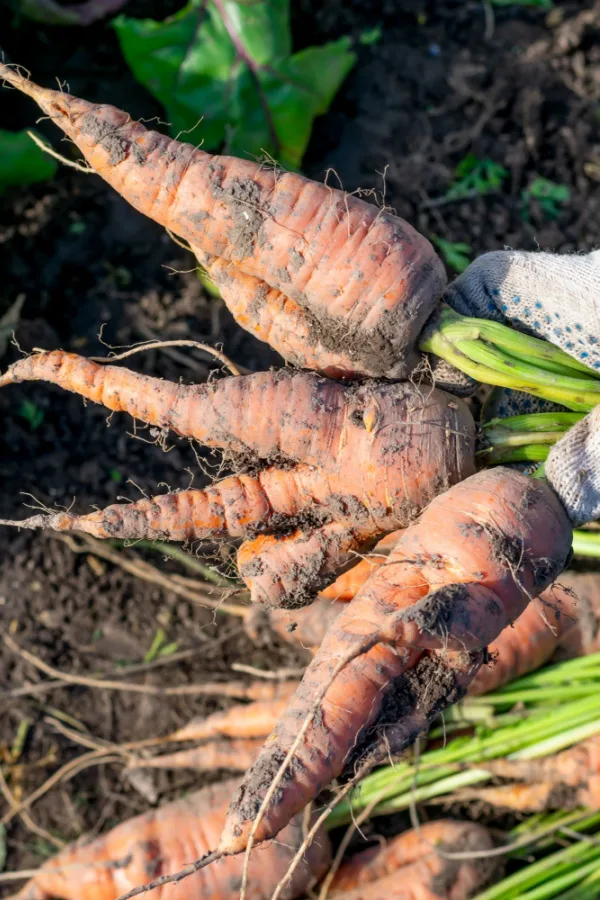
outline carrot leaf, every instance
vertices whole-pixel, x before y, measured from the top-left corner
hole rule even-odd
[[[309,139],[315,117],[326,112],[340,86],[356,61],[348,38],[291,53],[290,0],[257,0],[246,5],[232,0],[191,0],[181,11],[163,21],[118,16],[113,23],[124,55],[135,76],[164,106],[173,135],[211,150],[219,149],[243,157],[271,156],[290,169],[299,167]]]
[[[57,163],[40,149],[31,139],[25,130],[17,132],[0,130],[0,193],[12,186],[29,184],[47,180],[53,176],[57,168]]]

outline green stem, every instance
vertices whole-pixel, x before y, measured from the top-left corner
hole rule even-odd
[[[494,345],[510,354],[517,359],[534,359],[540,364],[551,365],[556,368],[568,372],[578,372],[588,378],[600,378],[599,374],[554,345],[544,340],[529,336],[510,327],[494,321],[461,316],[449,307],[443,306],[440,319],[445,335],[453,342],[465,340],[481,340]]]
[[[501,446],[489,448],[479,451],[478,455],[484,457],[485,465],[500,465],[517,462],[545,462],[548,456],[550,448],[547,444],[526,444],[514,446]]]
[[[498,323],[462,317],[447,307],[443,307],[436,324],[426,329],[420,343],[420,349],[437,355],[480,382],[527,392],[577,411],[587,412],[600,402],[600,382],[595,372],[546,341],[530,337]]]
[[[190,570],[200,575],[205,580],[221,587],[239,587],[239,583],[224,576],[198,560],[191,554],[172,544],[159,541],[151,541],[143,539],[135,542],[135,549],[147,549],[169,557],[179,562]],[[125,547],[131,545],[131,542],[114,540],[112,545]]]
[[[600,558],[600,531],[589,531],[575,530],[573,533],[573,551],[574,555],[595,558]]]

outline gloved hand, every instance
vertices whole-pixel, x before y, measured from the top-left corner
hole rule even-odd
[[[600,369],[600,250],[584,255],[563,255],[544,252],[528,252],[507,250],[487,253],[475,260],[461,276],[447,288],[444,301],[462,315],[507,322],[519,329],[551,342],[593,369]]]
[[[594,369],[600,369],[600,250],[584,255],[562,255],[543,252],[497,251],[480,256],[447,290],[443,300],[461,314],[505,322],[561,347],[567,353]],[[569,431],[552,449],[546,464],[546,476],[564,504],[575,526],[600,518],[600,407],[597,407]],[[518,392],[507,392],[495,411],[501,415],[536,411],[545,402],[529,397],[529,409],[524,409]]]

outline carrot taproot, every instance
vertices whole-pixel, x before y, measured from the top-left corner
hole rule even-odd
[[[21,900],[115,900],[126,891],[151,877],[178,870],[196,858],[202,857],[216,842],[224,819],[228,800],[237,781],[227,781],[205,788],[184,798],[126,821],[92,841],[77,841],[43,864],[35,875],[16,896]],[[268,900],[303,840],[303,821],[299,819],[290,824],[277,842],[267,844],[251,863],[250,883],[247,896],[251,900]],[[210,867],[191,875],[182,896],[197,897],[209,896],[215,900],[237,900],[242,872],[242,859],[233,857],[216,861]],[[301,896],[326,870],[330,856],[329,840],[324,832],[307,850],[302,865],[296,869],[284,892],[288,900]],[[173,896],[170,886],[162,886],[153,895],[157,900]]]
[[[348,602],[354,598],[373,572],[377,568],[383,563],[402,535],[402,530],[397,530],[387,535],[378,542],[371,552],[365,554],[357,564],[340,574],[334,582],[320,592],[321,597],[342,602]]]
[[[213,771],[220,769],[242,772],[249,768],[256,759],[261,748],[261,739],[265,733],[258,735],[258,739],[251,738],[233,737],[226,739],[213,739],[199,746],[150,757],[140,757],[133,760],[128,764],[128,769],[151,768],[158,769],[194,769],[198,771]]]
[[[474,471],[474,420],[465,404],[438,390],[422,389],[410,383],[346,385],[314,374],[280,370],[189,386],[162,381],[61,351],[37,353],[13,363],[0,379],[0,387],[28,380],[46,380],[116,411],[125,411],[146,423],[226,450],[231,454],[262,461],[263,468],[254,475],[234,475],[204,490],[188,490],[123,504],[82,516],[67,512],[35,516],[14,525],[84,531],[101,538],[192,540],[226,534],[249,539],[239,548],[238,566],[255,599],[274,606],[296,607],[311,601],[320,587],[329,584],[339,570],[352,563],[358,550],[373,543],[381,535],[406,525],[437,494]]]
[[[202,741],[217,738],[247,738],[264,737],[271,731],[274,724],[297,687],[297,681],[275,682],[266,681],[266,684],[276,688],[277,694],[271,698],[255,701],[248,704],[235,704],[227,709],[218,711],[204,718],[195,718],[169,735],[168,739],[173,742]]]
[[[580,604],[576,593],[557,582],[531,602],[513,624],[505,628],[498,637],[488,648],[490,663],[480,669],[468,693],[474,696],[488,693],[540,667],[551,658],[565,640],[573,640],[572,635],[580,630],[579,610]]]
[[[239,323],[270,343],[296,365],[323,370],[330,374],[406,377],[417,363],[416,340],[446,286],[444,270],[430,243],[403,220],[353,195],[255,161],[215,156],[148,129],[121,110],[105,104],[93,104],[66,93],[42,88],[14,68],[0,63],[0,78],[32,98],[79,148],[92,168],[138,209],[187,241],[216,283]]]
[[[411,743],[441,709],[465,694],[484,658],[481,649],[494,640],[504,627],[519,616],[529,601],[553,582],[568,560],[573,532],[564,508],[549,486],[513,470],[500,468],[475,474],[435,499],[403,534],[385,565],[377,569],[329,630],[294,697],[233,800],[220,843],[222,852],[235,852],[274,835],[348,764],[349,751],[364,740],[382,754]],[[384,724],[391,711],[383,702],[392,703],[391,724]]]
[[[575,606],[576,627],[569,629],[561,638],[557,654],[558,658],[565,659],[577,657],[600,651],[600,572],[581,572],[569,571],[560,576],[560,586],[563,592],[568,592],[574,598]]]
[[[485,763],[485,768],[498,778],[513,779],[513,783],[477,789],[477,798],[492,805],[521,812],[534,812],[562,808],[585,806],[596,810],[600,808],[600,735],[595,735],[578,744],[553,755],[533,760],[503,759],[492,760]],[[458,793],[461,798],[471,799],[472,793],[466,791]]]
[[[472,896],[498,874],[501,864],[496,858],[468,858],[469,851],[478,854],[493,849],[493,842],[487,829],[480,824],[444,819],[422,824],[418,830],[412,829],[401,833],[382,846],[376,846],[357,853],[341,865],[330,885],[331,893],[346,898],[370,900],[394,898],[398,900],[432,900],[437,897],[458,900]],[[464,853],[466,858],[459,860],[444,858],[443,854]]]

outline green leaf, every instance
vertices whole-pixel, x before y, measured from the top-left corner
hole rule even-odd
[[[375,25],[377,26],[365,30],[360,34],[359,39],[360,44],[367,46],[375,44],[379,42],[382,36],[382,28],[380,24]]]
[[[547,218],[552,219],[556,218],[560,213],[559,205],[568,202],[570,198],[570,190],[567,185],[554,182],[545,178],[538,176],[522,193],[523,206],[522,214],[525,219],[529,218],[527,206],[529,200],[533,198],[539,202],[539,205]]]
[[[38,147],[29,136],[26,131],[15,132],[0,130],[0,193],[9,187],[34,183],[46,180],[52,177],[56,171],[57,165],[56,161]]]
[[[43,423],[45,416],[44,412],[35,402],[28,400],[24,400],[19,408],[18,415],[27,421],[32,432],[36,431]]]
[[[270,154],[287,166],[299,167],[309,139],[314,118],[326,112],[335,94],[355,62],[349,39],[344,38],[321,47],[309,48],[291,56],[289,0],[258,0],[245,4],[231,0],[212,0],[206,3],[193,0],[183,10],[162,22],[120,16],[113,23],[124,55],[135,76],[165,107],[172,133],[209,150],[225,147],[228,152],[244,157]]]
[[[472,247],[468,243],[462,242],[450,242],[436,235],[430,235],[430,239],[439,249],[445,261],[452,269],[458,273],[463,272],[469,265],[471,261],[470,256],[472,252]]]
[[[150,647],[143,659],[143,663],[149,663],[155,660],[159,653],[165,639],[165,632],[160,626],[156,632]]]
[[[501,187],[504,179],[508,175],[508,171],[501,165],[490,159],[479,159],[472,153],[468,153],[458,165],[455,172],[455,180],[445,195],[450,198],[457,198],[470,196],[476,194],[484,195]]]

